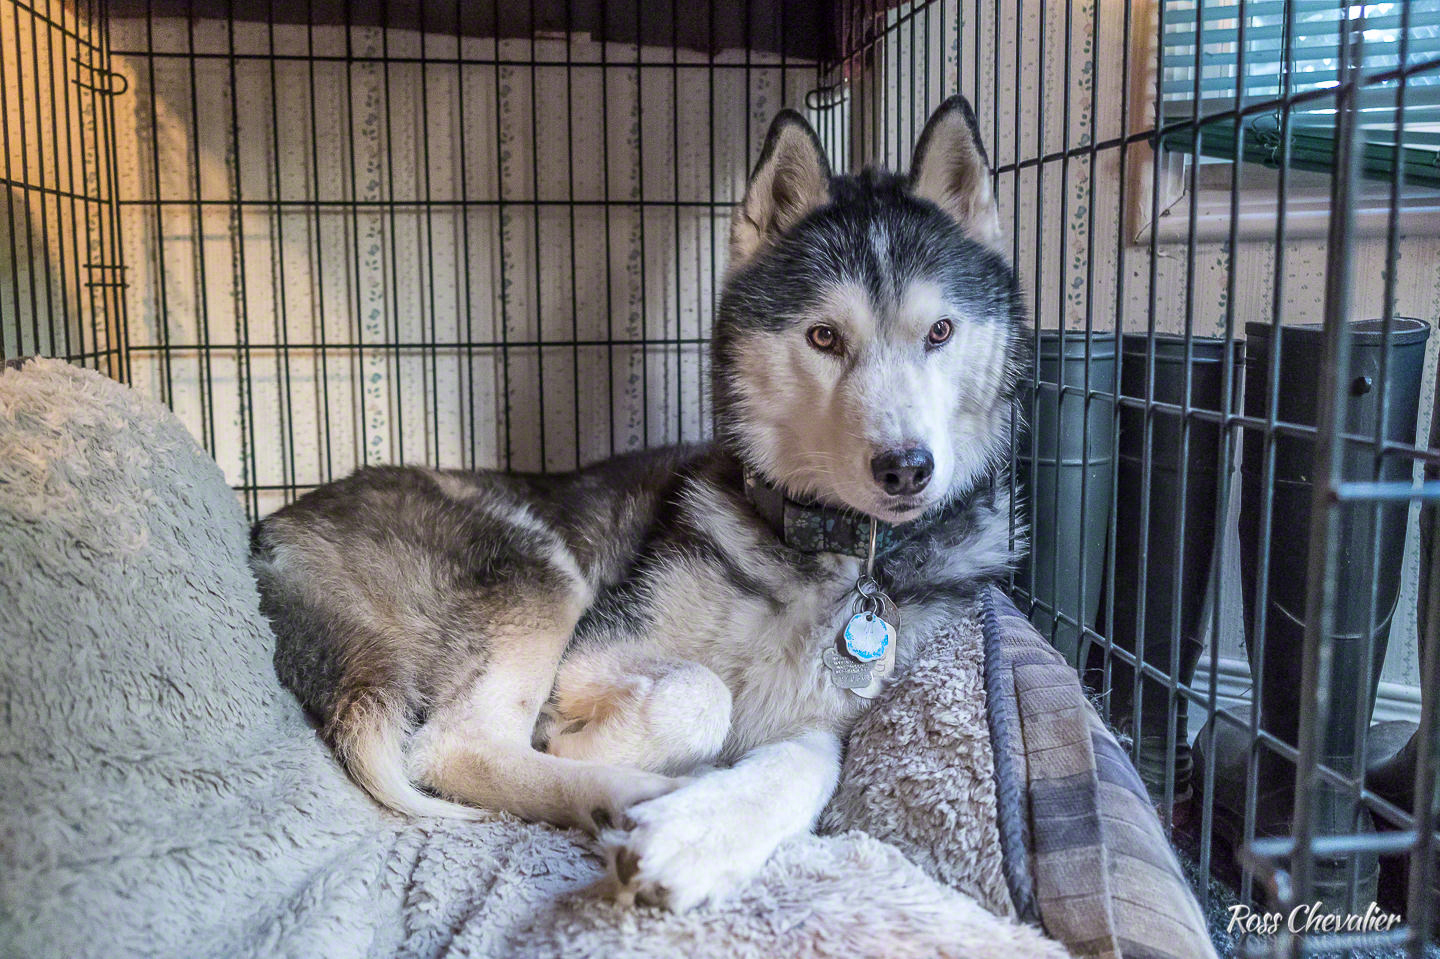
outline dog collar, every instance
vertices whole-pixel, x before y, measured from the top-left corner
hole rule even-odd
[[[814,502],[800,501],[789,497],[748,466],[743,471],[745,495],[765,521],[788,547],[807,553],[828,552],[866,558],[870,544],[871,518],[847,508],[837,508]],[[881,556],[908,538],[924,524],[914,523],[897,526],[877,521],[875,553]]]

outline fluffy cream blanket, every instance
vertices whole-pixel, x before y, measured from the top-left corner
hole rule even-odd
[[[1062,947],[1012,919],[1001,870],[977,627],[971,622],[935,642],[857,731],[846,762],[844,784],[825,820],[829,833],[785,844],[758,880],[729,901],[684,915],[614,907],[591,891],[602,866],[581,835],[500,817],[482,823],[411,822],[378,808],[341,772],[271,668],[272,643],[246,563],[247,525],[219,470],[168,411],[91,372],[49,360],[0,373],[0,770],[0,956],[412,956],[959,957],[1064,956]]]

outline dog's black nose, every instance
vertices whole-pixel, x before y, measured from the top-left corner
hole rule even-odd
[[[934,461],[930,450],[921,447],[890,450],[873,458],[871,463],[874,479],[888,494],[899,496],[916,494],[926,486],[934,472]]]

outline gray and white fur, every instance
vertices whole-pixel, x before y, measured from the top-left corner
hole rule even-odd
[[[842,740],[869,701],[833,684],[821,661],[850,616],[862,559],[790,548],[747,501],[741,473],[748,467],[793,497],[848,510],[917,531],[877,561],[876,577],[901,610],[900,666],[914,641],[950,623],[981,585],[1005,571],[1021,546],[1004,478],[1013,394],[1023,362],[1023,300],[1004,256],[988,165],[968,103],[956,96],[939,107],[923,132],[908,177],[875,170],[833,177],[817,137],[797,113],[777,117],[731,228],[730,261],[713,337],[716,442],[623,456],[561,476],[371,467],[311,492],[255,526],[252,562],[277,639],[275,664],[355,780],[383,804],[410,815],[472,817],[482,808],[595,832],[606,851],[615,896],[683,909],[725,893],[757,871],[782,839],[809,829],[836,786]]]

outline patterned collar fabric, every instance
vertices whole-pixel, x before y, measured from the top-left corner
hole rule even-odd
[[[760,515],[788,547],[806,553],[831,552],[865,559],[869,553],[870,518],[853,510],[791,499],[749,467],[744,468],[744,493]],[[922,531],[966,508],[966,501],[961,498],[932,517],[897,526],[882,522],[877,523],[875,556],[880,557]]]

